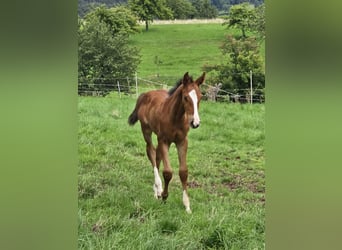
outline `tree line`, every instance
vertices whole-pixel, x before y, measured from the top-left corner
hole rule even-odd
[[[254,5],[254,6],[258,6],[264,3],[264,0],[166,0],[167,7],[171,9],[173,13],[173,18],[178,19],[205,18],[215,18],[219,13],[223,14],[228,12],[231,6],[247,2]],[[99,6],[104,4],[108,7],[123,5],[127,5],[130,0],[78,0],[78,15],[82,17],[95,6]],[[144,5],[146,1],[140,1],[140,4]]]
[[[173,15],[166,5],[166,1],[149,1],[150,5],[137,5],[140,0],[129,0],[129,6],[122,6],[108,7],[104,5],[94,7],[82,18],[78,17],[78,80],[80,85],[85,86],[91,90],[104,90],[104,94],[114,88],[113,79],[133,77],[141,60],[139,50],[129,43],[129,36],[139,31],[138,19],[146,22],[146,29],[153,18],[165,15]],[[254,86],[262,90],[265,85],[265,70],[264,61],[260,53],[260,44],[265,40],[265,8],[264,4],[257,7],[247,3],[232,6],[224,24],[229,29],[240,29],[240,34],[227,36],[223,41],[221,48],[222,58],[218,64],[212,65],[204,65],[202,69],[209,73],[210,82],[222,83],[222,89],[239,94],[247,94],[239,91],[249,88],[250,72],[252,70]]]

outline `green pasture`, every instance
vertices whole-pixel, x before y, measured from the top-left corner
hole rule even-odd
[[[145,152],[145,144],[138,124],[131,128],[127,123],[127,119],[135,105],[135,97],[123,95],[120,99],[116,92],[104,97],[79,97],[79,157],[78,186],[79,206],[78,215],[79,249],[197,249],[265,249],[265,170],[264,166],[265,108],[263,104],[246,105],[202,101],[200,106],[201,126],[189,132],[189,145],[187,161],[189,170],[189,192],[192,214],[187,214],[182,203],[182,192],[178,172],[177,154],[174,145],[170,149],[170,158],[174,173],[169,189],[169,199],[164,203],[154,198],[152,186],[154,182],[153,172]]]
[[[139,48],[142,60],[138,68],[138,76],[150,79],[155,79],[158,74],[161,79],[177,76],[181,76],[187,71],[192,75],[200,75],[202,66],[206,64],[217,64],[222,61],[220,47],[226,35],[229,34],[240,35],[241,31],[237,30],[228,29],[220,23],[198,23],[196,24],[172,24],[164,25],[152,24],[148,32],[144,31],[143,26],[140,33],[132,35],[130,40],[133,45]],[[261,43],[261,52],[263,56],[265,52],[264,43]],[[160,62],[158,65],[156,62],[156,56]]]

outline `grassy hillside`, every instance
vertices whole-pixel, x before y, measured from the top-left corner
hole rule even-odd
[[[153,24],[148,32],[144,31],[143,26],[141,33],[131,36],[131,43],[141,49],[142,61],[138,68],[138,76],[146,78],[155,78],[158,73],[161,78],[175,77],[180,78],[187,70],[192,75],[200,75],[203,64],[216,64],[220,62],[221,58],[221,52],[219,47],[228,33],[240,34],[240,30],[228,30],[220,23],[197,23],[193,24],[173,24],[163,25]],[[154,62],[157,55],[161,62],[159,66]],[[261,52],[264,56],[264,44],[261,45]],[[175,80],[172,80],[172,85]]]
[[[264,168],[265,110],[264,105],[248,105],[202,102],[200,107],[201,127],[189,132],[188,166],[189,170],[189,192],[193,214],[186,213],[182,203],[182,192],[178,172],[177,154],[174,145],[170,149],[170,158],[174,173],[169,189],[169,198],[165,204],[154,198],[152,186],[154,181],[152,168],[145,154],[145,145],[138,123],[133,127],[128,127],[127,118],[135,104],[135,98],[124,96],[119,99],[116,92],[104,98],[88,97],[79,97],[79,215],[79,249],[233,249],[264,249],[265,231],[265,185]]]
[[[226,32],[223,25],[215,24],[186,24],[152,25],[148,32],[143,31],[140,33],[132,36],[132,43],[136,46],[141,49],[142,61],[139,67],[139,75],[145,77],[153,77],[158,73],[162,76],[182,76],[187,70],[193,75],[199,75],[201,72],[201,68],[204,64],[217,62],[221,54],[219,48]],[[156,55],[162,62],[159,67],[154,63]]]

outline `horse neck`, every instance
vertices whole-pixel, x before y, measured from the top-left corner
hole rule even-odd
[[[166,102],[167,108],[168,106],[167,111],[170,116],[171,121],[176,122],[178,122],[184,119],[186,119],[184,106],[182,102],[182,87],[179,87],[167,100]]]

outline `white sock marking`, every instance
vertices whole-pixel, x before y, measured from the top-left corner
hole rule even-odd
[[[161,179],[159,175],[159,172],[156,166],[155,165],[154,170],[155,184],[153,185],[154,193],[155,198],[161,197],[161,194],[163,190],[162,189],[162,183]]]
[[[194,89],[189,92],[189,96],[190,96],[193,102],[194,108],[194,120],[193,122],[194,126],[198,126],[200,124],[200,120],[197,107],[198,98],[197,97],[196,91]]]
[[[183,190],[183,203],[186,209],[187,214],[188,213],[191,213],[190,204],[189,198],[187,194],[186,190]]]

